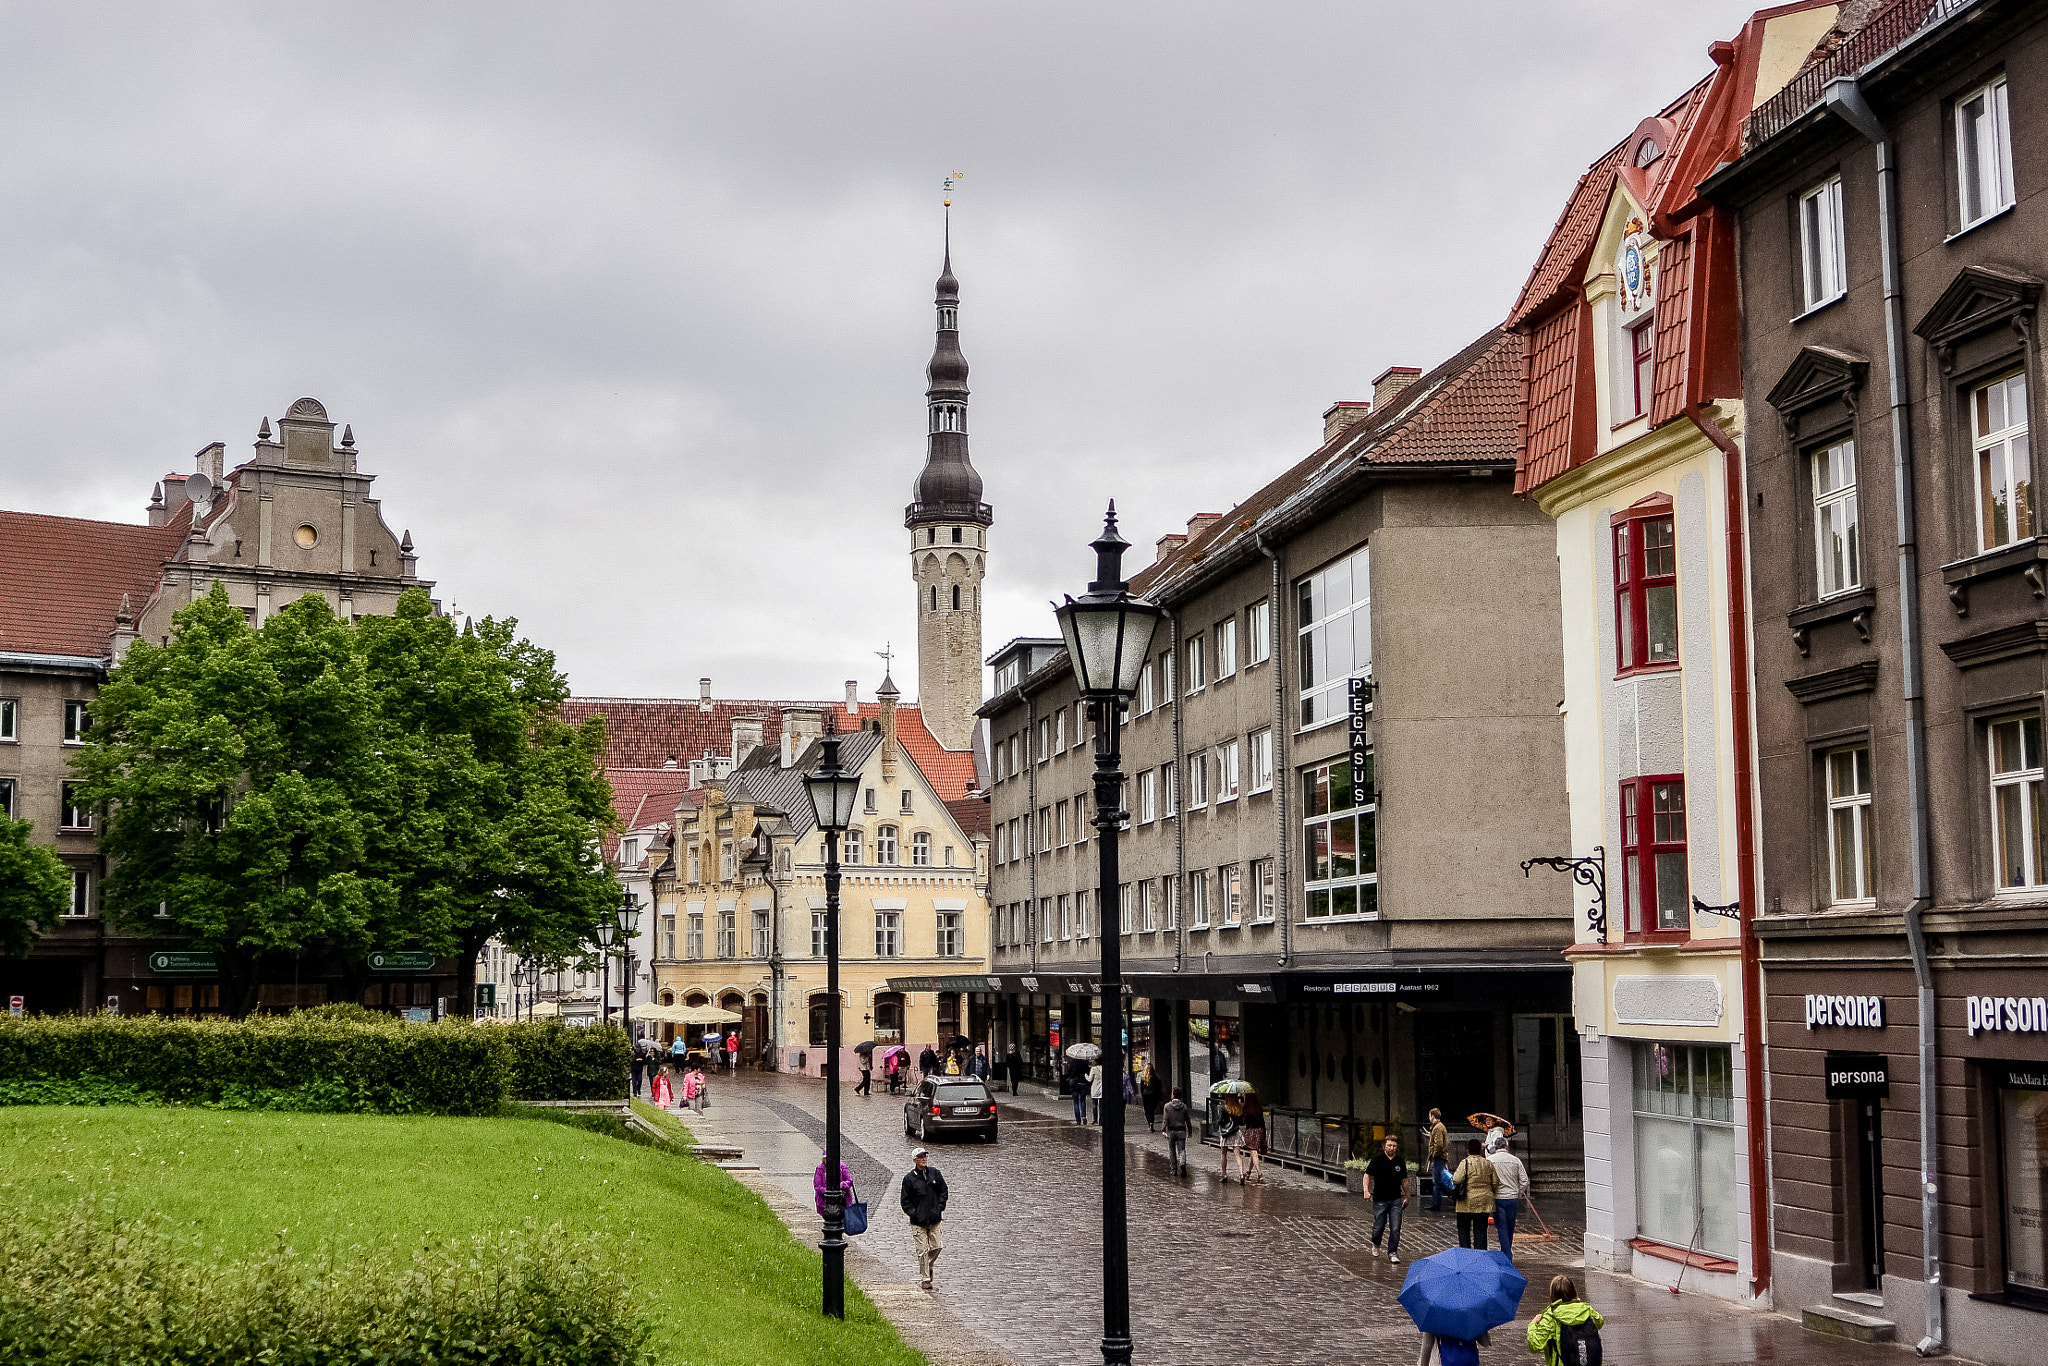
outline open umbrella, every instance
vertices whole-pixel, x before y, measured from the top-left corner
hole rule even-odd
[[[1412,1262],[1398,1299],[1422,1332],[1468,1340],[1515,1319],[1528,1280],[1497,1250],[1453,1249]]]
[[[872,1054],[877,1045],[875,1039],[855,1044],[853,1050],[857,1055],[866,1056]]]
[[[1068,1046],[1065,1051],[1066,1057],[1090,1062],[1098,1060],[1102,1054],[1099,1046],[1093,1043],[1082,1042]]]
[[[885,1063],[890,1056],[897,1054],[908,1056],[908,1050],[900,1045],[887,1045],[880,1049],[881,1060]]]
[[[1482,1133],[1486,1133],[1495,1128],[1501,1128],[1508,1137],[1513,1137],[1518,1131],[1516,1125],[1504,1117],[1489,1112],[1481,1111],[1467,1115],[1468,1125]]]
[[[1232,1079],[1218,1082],[1211,1087],[1211,1094],[1220,1095],[1239,1095],[1252,1093],[1254,1089],[1251,1084],[1242,1080]]]

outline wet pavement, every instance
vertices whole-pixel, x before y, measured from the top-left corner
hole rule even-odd
[[[1411,1366],[1420,1340],[1396,1298],[1409,1261],[1455,1244],[1454,1220],[1409,1209],[1398,1267],[1371,1255],[1369,1206],[1337,1185],[1271,1167],[1265,1186],[1219,1180],[1216,1149],[1196,1147],[1188,1179],[1171,1175],[1163,1135],[1146,1132],[1141,1111],[1129,1111],[1129,1247],[1135,1361],[1150,1366],[1338,1366],[1343,1363]],[[1001,1139],[930,1144],[951,1193],[933,1299],[958,1332],[933,1334],[931,1307],[919,1305],[904,1331],[937,1362],[1014,1359],[1023,1366],[1100,1361],[1100,1131],[1072,1124],[1067,1100],[1041,1094],[1002,1098]],[[1519,1323],[1496,1331],[1481,1361],[1531,1363],[1522,1334],[1552,1274],[1566,1270],[1606,1318],[1605,1359],[1614,1366],[1904,1366],[1915,1359],[1906,1347],[1854,1343],[1806,1333],[1795,1318],[1754,1311],[1630,1278],[1583,1271],[1578,1213],[1536,1193],[1555,1238],[1517,1238],[1516,1263],[1531,1282]],[[811,1182],[822,1144],[824,1089],[815,1079],[742,1073],[712,1082],[707,1113],[687,1117],[701,1141],[741,1146],[801,1240],[817,1241]],[[896,1181],[910,1164],[901,1097],[853,1095],[843,1093],[844,1157],[872,1214],[855,1273],[886,1315],[919,1298],[909,1229],[897,1203]]]

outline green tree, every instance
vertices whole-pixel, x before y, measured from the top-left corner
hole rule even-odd
[[[39,927],[54,923],[70,905],[71,873],[50,847],[29,843],[32,824],[0,815],[0,953],[13,958],[25,955],[34,943]]]

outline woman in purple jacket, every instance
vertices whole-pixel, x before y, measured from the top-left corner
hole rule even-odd
[[[826,1213],[828,1188],[827,1167],[822,1153],[821,1160],[814,1172],[814,1188],[816,1212],[822,1218]],[[854,1199],[850,1171],[843,1161],[839,1168],[839,1182],[842,1195],[842,1209]]]

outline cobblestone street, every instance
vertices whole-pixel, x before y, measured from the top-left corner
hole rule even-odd
[[[1341,1363],[1409,1366],[1419,1338],[1396,1299],[1408,1261],[1456,1243],[1452,1217],[1409,1211],[1399,1267],[1369,1252],[1369,1207],[1337,1186],[1268,1166],[1268,1184],[1249,1188],[1216,1178],[1217,1150],[1196,1148],[1189,1179],[1172,1178],[1162,1135],[1146,1133],[1141,1112],[1131,1108],[1130,1252],[1136,1360],[1149,1366],[1329,1366]],[[961,1360],[994,1360],[1007,1353],[1024,1366],[1100,1360],[1099,1131],[1071,1124],[1063,1097],[1004,1095],[1000,1141],[932,1144],[932,1161],[947,1177],[951,1194],[935,1299],[959,1330]],[[1517,1239],[1517,1264],[1531,1280],[1520,1323],[1497,1333],[1486,1362],[1530,1362],[1521,1334],[1551,1275],[1570,1269],[1609,1322],[1603,1337],[1610,1364],[1671,1366],[1850,1366],[1913,1361],[1907,1349],[1851,1343],[1809,1334],[1793,1318],[1757,1313],[1627,1278],[1580,1272],[1582,1227],[1545,1206],[1556,1239]],[[789,1199],[775,1202],[805,1242],[817,1241],[810,1184],[822,1141],[823,1088],[807,1078],[744,1074],[712,1082],[708,1112],[687,1119],[704,1142],[736,1144]],[[879,1288],[868,1270],[862,1281],[888,1314],[917,1280],[909,1230],[896,1202],[895,1180],[910,1165],[900,1097],[853,1095],[849,1084],[844,1105],[846,1161],[871,1208],[872,1230],[857,1241],[865,1266],[887,1269]],[[912,1339],[943,1363],[947,1349],[926,1336]]]

